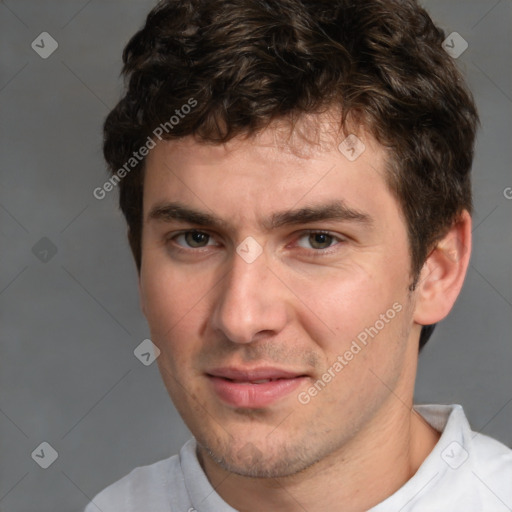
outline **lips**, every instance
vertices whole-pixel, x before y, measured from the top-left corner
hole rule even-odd
[[[262,367],[249,370],[238,369],[238,368],[227,367],[212,370],[207,373],[217,377],[222,377],[230,380],[244,382],[251,382],[261,380],[272,380],[294,378],[305,374],[298,372],[287,371],[282,369],[267,367]]]
[[[267,406],[285,397],[302,384],[308,378],[307,374],[277,368],[265,367],[250,369],[242,369],[230,367],[212,369],[207,375],[214,391],[223,402],[236,407],[251,408],[259,408]]]

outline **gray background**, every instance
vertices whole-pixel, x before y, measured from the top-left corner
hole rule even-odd
[[[146,368],[132,352],[149,333],[138,305],[135,270],[125,238],[126,228],[116,205],[117,191],[98,202],[91,193],[107,179],[101,155],[101,124],[121,93],[121,51],[130,36],[140,27],[154,1],[86,0],[65,1],[11,0],[0,3],[0,125],[1,177],[0,202],[0,511],[44,512],[81,511],[93,494],[134,468],[175,454],[189,435],[167,396],[155,364]],[[466,284],[451,316],[441,324],[420,359],[416,396],[417,402],[462,403],[473,427],[512,446],[511,310],[512,306],[512,238],[511,233],[512,201],[505,198],[504,189],[512,186],[511,163],[512,75],[512,1],[438,1],[423,2],[437,22],[449,33],[456,30],[469,42],[469,48],[458,60],[475,95],[482,119],[474,168],[474,252]],[[48,59],[42,59],[30,45],[43,30],[49,32],[60,46]],[[30,454],[45,440],[58,452],[58,459],[45,471],[35,463]]]

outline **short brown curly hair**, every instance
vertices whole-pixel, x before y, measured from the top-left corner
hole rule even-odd
[[[453,60],[441,47],[446,35],[415,0],[163,0],[149,13],[144,27],[131,38],[123,52],[123,73],[127,83],[125,95],[107,117],[104,126],[104,155],[112,174],[117,173],[161,124],[167,123],[161,138],[170,139],[193,135],[201,142],[223,143],[238,135],[252,136],[276,120],[291,120],[337,107],[340,112],[340,127],[345,127],[349,118],[356,119],[389,151],[388,185],[395,195],[406,219],[411,250],[411,266],[415,281],[430,250],[464,210],[472,211],[470,175],[478,116],[472,96]],[[139,270],[141,265],[142,203],[144,164],[144,159],[119,181],[120,205],[128,224],[129,241]],[[196,103],[177,123],[168,123],[192,97]],[[425,329],[419,343],[422,348],[431,329]]]

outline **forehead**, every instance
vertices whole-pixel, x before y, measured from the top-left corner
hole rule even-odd
[[[288,208],[297,208],[312,202],[316,204],[341,200],[354,210],[378,210],[382,203],[393,201],[385,181],[386,151],[365,130],[359,130],[357,135],[342,133],[327,121],[313,129],[305,123],[291,131],[285,126],[275,125],[251,137],[237,137],[224,144],[204,143],[190,136],[178,140],[160,141],[147,157],[144,187],[144,216],[159,203],[178,201],[228,217],[235,213],[242,218],[253,215],[257,212],[270,214]]]
[[[201,153],[208,154],[208,160],[212,156],[219,158],[226,158],[230,156],[235,156],[237,152],[246,152],[251,147],[254,156],[259,151],[266,151],[266,158],[272,157],[276,159],[293,160],[297,163],[306,162],[311,159],[318,158],[330,152],[338,152],[338,145],[347,139],[351,139],[356,135],[374,155],[378,152],[381,157],[388,156],[385,148],[379,144],[364,125],[348,120],[345,128],[340,127],[339,108],[335,108],[325,114],[305,114],[295,121],[288,119],[279,119],[274,121],[266,128],[250,136],[243,134],[235,136],[226,143],[206,142],[198,139],[191,135],[176,139],[157,142],[160,151],[150,152],[149,160],[153,154],[163,151],[166,145],[167,151],[180,150],[201,149]]]

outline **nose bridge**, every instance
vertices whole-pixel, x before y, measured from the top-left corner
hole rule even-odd
[[[231,267],[221,287],[214,307],[213,322],[215,329],[222,331],[227,338],[236,343],[250,343],[258,332],[265,331],[279,331],[284,325],[286,321],[286,313],[283,301],[282,292],[278,288],[279,281],[273,275],[267,264],[267,260],[263,251],[256,255],[253,248],[245,246],[242,242],[233,255],[230,263]]]

